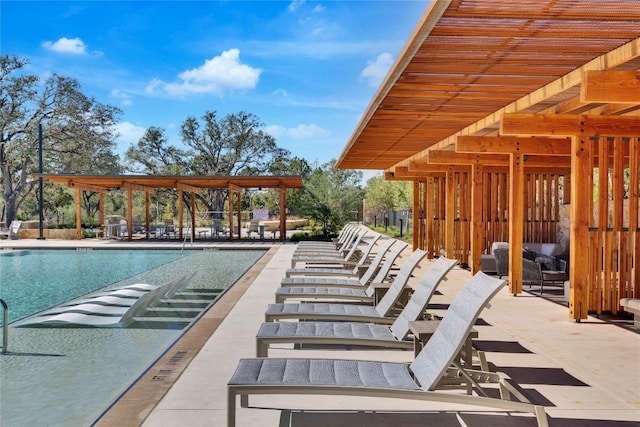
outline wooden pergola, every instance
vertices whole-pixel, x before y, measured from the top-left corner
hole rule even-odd
[[[617,0],[437,0],[430,3],[399,57],[376,93],[337,162],[336,168],[383,169],[387,178],[414,181],[414,247],[427,248],[433,257],[441,251],[470,265],[473,274],[480,270],[481,256],[495,240],[510,242],[510,289],[513,294],[522,293],[522,241],[555,242],[559,203],[571,204],[569,265],[570,273],[569,313],[572,320],[586,319],[588,312],[618,311],[620,297],[640,297],[639,173],[640,153],[640,2]]]
[[[127,190],[127,216],[128,240],[132,240],[132,191],[145,191],[145,219],[146,229],[150,230],[150,193],[158,188],[170,188],[178,190],[179,238],[182,239],[183,211],[183,192],[191,192],[191,234],[195,238],[195,193],[199,190],[205,188],[229,189],[229,230],[233,230],[233,215],[234,211],[233,194],[237,194],[237,222],[238,232],[241,228],[241,193],[247,189],[254,188],[278,188],[280,192],[280,240],[284,240],[286,233],[286,188],[303,188],[301,176],[165,176],[131,175],[44,175],[38,175],[52,182],[65,185],[76,190],[76,222],[77,238],[82,239],[81,198],[81,191],[91,191],[99,193],[99,217],[100,225],[104,224],[104,194],[112,190]],[[234,240],[233,232],[229,231],[229,240]]]

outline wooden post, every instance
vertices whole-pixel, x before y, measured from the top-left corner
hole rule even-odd
[[[509,205],[509,282],[510,292],[514,295],[522,293],[522,270],[523,266],[522,255],[524,208],[524,163],[523,154],[510,154],[510,166]]]
[[[242,192],[238,190],[237,195],[237,219],[238,235],[238,239],[241,239],[241,221],[242,223],[241,212]]]
[[[146,238],[149,239],[150,235],[150,194],[149,192],[145,192],[145,222]]]
[[[132,199],[132,189],[128,187],[127,192],[127,226],[128,240],[131,241],[132,239],[132,229],[133,231],[132,222],[133,218],[132,207],[133,204]]]
[[[191,192],[191,236],[192,242],[195,238],[195,200],[196,202],[195,193]]]
[[[455,252],[455,245],[454,241],[455,213],[457,194],[457,187],[454,172],[447,172],[446,177],[445,210],[445,251],[447,258],[453,259],[456,257]]]
[[[280,186],[280,236],[279,240],[284,241],[286,237],[286,192],[284,186]]]
[[[485,243],[483,208],[483,168],[481,164],[473,164],[471,176],[472,181],[471,184],[471,260],[470,265],[472,274],[475,274],[481,270],[481,257]]]
[[[570,318],[579,321],[587,318],[588,314],[588,251],[589,240],[588,231],[590,219],[591,205],[590,177],[592,172],[590,165],[590,142],[587,137],[581,135],[572,138],[572,148],[571,163],[572,167],[571,184],[571,214],[570,237],[571,247],[570,256],[570,284],[569,307]]]
[[[229,191],[228,197],[229,221],[229,240],[233,240],[233,199],[234,191],[232,187],[230,186],[228,191]]]
[[[103,192],[99,192],[99,228],[102,232],[104,237],[104,233],[106,233],[105,226],[104,228],[105,221],[104,200],[104,194]]]
[[[78,240],[82,240],[82,221],[81,216],[82,212],[81,205],[81,191],[83,191],[79,188],[76,188],[76,236]]]
[[[178,228],[179,226],[178,235],[179,239],[182,240],[183,236],[183,207],[184,209],[183,202],[183,190],[179,189],[178,190],[178,216],[179,214],[178,223]]]
[[[419,241],[420,237],[419,232],[419,226],[421,221],[420,216],[421,209],[420,196],[420,182],[414,180],[413,185],[413,213],[412,236],[412,247],[414,251],[419,248]]]

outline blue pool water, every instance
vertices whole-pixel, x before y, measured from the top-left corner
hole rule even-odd
[[[10,322],[8,353],[0,356],[0,427],[44,426],[88,426],[176,341],[186,331],[180,329],[134,328],[30,328],[18,327],[22,320]],[[19,312],[38,311],[60,301],[83,295],[90,291],[143,283],[162,285],[193,271],[198,272],[187,288],[224,290],[237,281],[266,251],[260,250],[216,250],[212,251],[188,250],[181,256],[179,251],[147,250],[122,251],[118,250],[69,251],[65,250],[35,250],[27,253],[1,257],[2,298],[10,302],[10,310],[23,306]],[[4,279],[10,274],[13,279],[25,278],[21,285],[13,284],[10,290]],[[17,268],[18,272],[7,271],[9,264]],[[24,315],[15,313],[16,318]]]
[[[119,281],[175,260],[181,256],[179,251],[155,250],[19,250],[17,251],[0,251],[0,269],[1,273],[0,296],[9,306],[9,318],[10,322]]]

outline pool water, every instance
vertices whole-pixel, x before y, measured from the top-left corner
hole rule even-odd
[[[87,293],[141,273],[175,260],[181,256],[179,251],[157,250],[88,250],[21,250],[0,252],[0,269],[1,273],[0,296],[9,307],[9,322],[13,321]]]
[[[138,328],[20,328],[20,320],[10,323],[8,354],[0,355],[0,425],[4,427],[21,426],[89,426],[187,330],[178,329]],[[133,263],[122,259],[105,269],[108,273],[99,272],[109,261],[104,258],[117,258],[116,250],[104,251],[95,250],[86,252],[109,252],[105,254],[79,254],[83,264],[92,264],[95,269],[85,270],[74,261],[68,261],[72,266],[63,273],[39,272],[47,279],[59,274],[65,274],[65,283],[75,282],[72,277],[83,275],[79,283],[101,283],[102,289],[123,286],[136,283],[164,284],[195,270],[199,271],[187,287],[194,289],[226,289],[238,280],[266,251],[260,250],[247,250],[185,251],[181,257],[178,251],[130,251],[148,253],[155,260],[146,266],[147,270],[116,281],[123,271],[137,271],[144,262],[137,259]],[[43,303],[33,310],[40,310],[42,306],[48,307],[54,299],[65,300],[71,298],[70,293],[60,291],[61,278],[46,286],[34,282],[27,288],[36,291]],[[61,250],[57,262],[43,262],[38,265],[49,271],[61,271],[59,264],[67,263],[67,258],[76,255]],[[18,298],[3,288],[3,299],[13,300],[13,306],[19,306]],[[87,256],[99,256],[105,263],[87,263]],[[24,288],[16,288],[21,300],[31,298]],[[77,287],[77,297],[88,292],[86,288]],[[157,266],[157,257],[166,256],[164,263]],[[45,292],[47,289],[58,296],[53,297]]]

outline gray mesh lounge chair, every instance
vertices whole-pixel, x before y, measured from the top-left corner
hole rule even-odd
[[[228,427],[235,426],[237,395],[243,408],[249,406],[249,395],[272,395],[276,394],[299,395],[335,395],[395,398],[444,402],[535,414],[539,427],[547,427],[548,423],[544,407],[529,403],[504,374],[466,370],[461,367],[456,360],[468,334],[479,315],[488,302],[504,285],[505,281],[478,272],[455,297],[439,326],[412,364],[357,360],[276,358],[241,359],[228,385],[227,418]],[[438,391],[460,382],[463,378],[473,382],[480,396]],[[500,398],[487,397],[480,383],[499,383]],[[519,401],[511,400],[513,394]]]
[[[405,340],[409,334],[409,322],[418,320],[423,313],[437,286],[456,263],[456,261],[441,258],[440,264],[437,262],[423,274],[420,282],[410,300],[400,313],[391,326],[368,323],[339,321],[335,322],[326,321],[280,322],[263,323],[260,328],[256,337],[257,357],[267,357],[270,344],[277,343],[348,345],[376,346],[390,348],[413,349],[413,341]],[[389,312],[394,303],[383,299],[379,305],[382,311]]]
[[[276,290],[275,297],[275,303],[281,303],[293,298],[299,299],[348,300],[352,302],[357,302],[374,304],[375,291],[372,284],[381,282],[386,276],[384,276],[383,266],[374,280],[366,288],[362,287],[316,286],[307,286],[281,287]],[[399,272],[394,279],[390,287],[396,289],[402,289],[406,284],[409,279],[412,272],[420,261],[426,255],[426,251],[416,250],[402,265]],[[389,257],[395,256],[406,247],[398,244],[396,248],[390,253]]]
[[[347,223],[343,228],[337,237],[330,242],[326,241],[303,241],[298,243],[298,248],[309,248],[313,247],[318,248],[329,248],[337,250],[342,246],[347,239],[359,226],[353,223]]]
[[[327,303],[316,303],[306,302],[302,303],[270,304],[265,313],[265,321],[269,322],[284,319],[368,322],[382,324],[391,324],[396,321],[396,317],[389,316],[394,306],[389,303],[395,298],[390,293],[388,299],[386,293],[382,300],[375,306],[355,304]],[[407,304],[413,312],[423,313],[440,280],[446,280],[446,274],[457,264],[457,260],[451,260],[441,256],[428,269],[423,276]]]
[[[371,281],[383,282],[388,275],[397,257],[402,250],[409,245],[401,241],[396,247],[398,249],[389,253],[384,262],[382,262],[390,248],[397,241],[394,239],[390,239],[382,247],[372,262],[362,276],[358,279],[346,277],[339,278],[331,277],[304,277],[284,278],[281,282],[281,287],[304,286],[313,286],[317,287],[321,286],[360,287],[367,287]],[[323,268],[310,268],[310,270],[330,270]]]
[[[357,263],[356,252],[360,243],[368,231],[369,230],[363,228],[358,233],[352,243],[348,248],[348,252],[344,255],[338,252],[334,253],[322,252],[305,252],[299,255],[294,254],[291,260],[291,267],[294,268],[297,263],[314,264],[332,264],[353,265]]]
[[[287,269],[286,274],[287,278],[295,276],[334,276],[357,277],[361,277],[370,264],[370,257],[373,249],[378,241],[382,236],[379,234],[375,234],[371,241],[368,241],[367,249],[363,252],[358,262],[353,269],[347,269],[339,267],[321,267],[291,268]],[[394,239],[387,239],[392,241]]]

